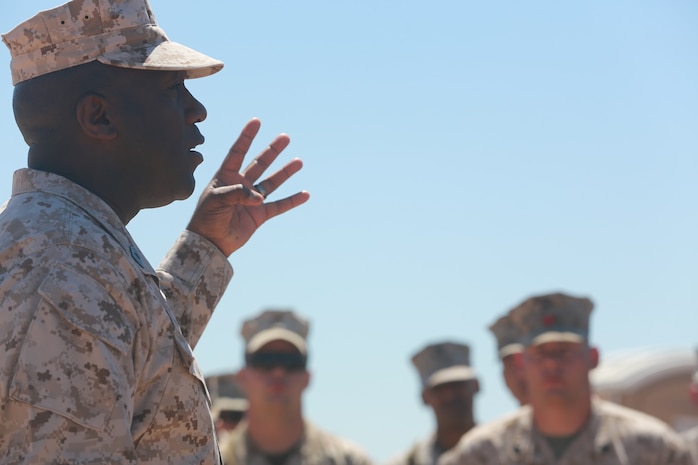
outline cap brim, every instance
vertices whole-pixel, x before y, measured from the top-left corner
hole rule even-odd
[[[437,385],[452,382],[472,380],[476,378],[474,371],[470,367],[461,365],[459,366],[454,366],[439,370],[433,373],[424,383],[424,387],[433,387]]]
[[[222,61],[218,60],[178,43],[167,40],[155,45],[149,44],[140,48],[126,47],[105,53],[97,57],[98,61],[104,64],[124,68],[163,71],[185,71],[187,79],[198,78],[211,75],[221,70],[224,65]]]
[[[503,359],[508,356],[513,354],[522,353],[524,348],[523,344],[517,343],[512,343],[514,344],[509,344],[502,347],[498,352],[500,359]]]
[[[553,342],[568,342],[581,343],[586,342],[586,337],[577,333],[566,331],[548,331],[539,335],[532,339],[530,345],[539,345],[544,343]]]
[[[219,398],[214,403],[212,408],[212,412],[214,416],[220,415],[220,412],[226,411],[245,412],[248,408],[248,400],[241,398],[227,398],[223,399]]]
[[[307,347],[304,339],[296,333],[286,329],[277,327],[278,328],[271,328],[260,332],[251,338],[247,345],[246,351],[249,353],[254,353],[270,342],[276,340],[284,340],[294,345],[298,349],[300,353],[305,355],[307,352]]]

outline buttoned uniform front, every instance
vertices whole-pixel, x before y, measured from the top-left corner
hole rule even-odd
[[[0,214],[0,339],[4,351],[0,363],[0,376],[10,382],[0,385],[0,463],[25,464],[71,463],[158,464],[215,464],[220,462],[210,410],[210,399],[191,349],[196,344],[233,273],[226,257],[213,244],[193,233],[184,231],[155,272],[112,209],[94,194],[58,175],[24,168],[14,174],[12,195]]]
[[[680,438],[666,425],[657,419],[644,414],[603,400],[595,399],[592,403],[592,412],[589,420],[560,458],[556,460],[546,438],[534,427],[531,406],[524,406],[514,413],[471,430],[453,449],[442,456],[439,465],[577,465],[689,465],[693,463],[690,456],[681,443]]]
[[[300,444],[283,460],[283,465],[371,465],[370,459],[358,446],[344,439],[330,434],[321,430],[305,420],[304,425],[304,435]],[[232,432],[225,439],[221,446],[221,454],[224,465],[279,465],[259,450],[250,442],[247,431],[247,423],[243,422]]]

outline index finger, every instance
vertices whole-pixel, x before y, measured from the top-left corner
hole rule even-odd
[[[257,118],[253,118],[245,124],[238,137],[229,150],[218,171],[215,177],[225,176],[225,174],[230,172],[239,173],[243,160],[259,130],[262,122]]]

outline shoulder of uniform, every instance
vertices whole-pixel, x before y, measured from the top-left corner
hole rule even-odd
[[[523,431],[529,430],[531,421],[531,411],[529,406],[524,406],[513,412],[494,420],[477,426],[466,433],[455,447],[444,454],[438,465],[459,465],[465,463],[487,463],[485,458],[501,450]]]
[[[682,450],[682,440],[679,434],[667,424],[659,419],[639,411],[609,402],[604,402],[595,406],[597,413],[600,417],[601,423],[608,425],[605,429],[616,431],[628,440],[638,444],[654,444],[657,448],[661,443],[663,448]]]
[[[597,400],[594,405],[598,415],[607,420],[618,422],[634,429],[651,431],[666,432],[672,434],[676,434],[665,422],[655,417],[640,411],[607,401]]]
[[[523,428],[530,423],[531,413],[530,406],[524,406],[499,418],[476,426],[463,436],[460,442],[473,442],[491,439],[501,438],[504,433]]]
[[[306,437],[308,447],[312,448],[319,447],[327,453],[331,453],[344,458],[344,462],[339,462],[349,465],[367,465],[372,462],[362,447],[356,443],[350,440],[340,436],[332,434],[317,427],[306,421]]]

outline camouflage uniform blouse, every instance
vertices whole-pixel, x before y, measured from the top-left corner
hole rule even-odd
[[[341,438],[333,436],[321,430],[306,422],[304,439],[298,449],[287,457],[283,465],[371,465],[371,461],[359,447]],[[221,445],[221,454],[224,465],[272,465],[271,461],[251,444],[247,436],[247,425],[244,421],[233,431],[227,435]]]
[[[512,415],[474,429],[464,436],[456,447],[442,456],[439,465],[475,465],[479,464],[496,465],[554,465],[688,465],[692,463],[689,455],[682,445],[679,437],[665,424],[654,418],[636,411],[597,399],[593,404],[591,420],[565,451],[560,460],[555,460],[553,453],[546,440],[532,425],[532,413],[529,406],[523,407]]]
[[[227,260],[217,248],[196,234],[184,232],[155,273],[113,210],[99,198],[79,186],[55,174],[25,169],[15,173],[12,196],[0,213],[0,341],[3,355],[0,359],[0,463],[25,464],[216,464],[219,460],[210,413],[210,400],[190,347],[196,344],[233,272]]]

